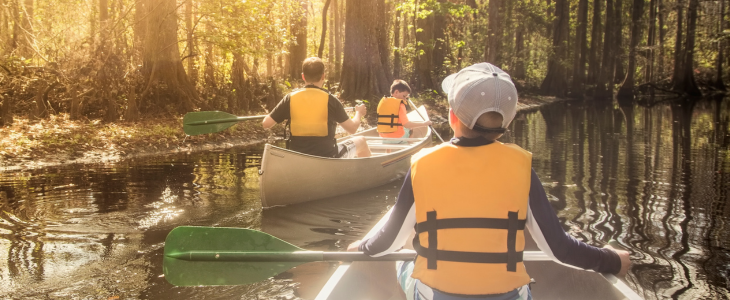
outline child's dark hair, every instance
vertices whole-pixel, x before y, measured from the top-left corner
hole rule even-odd
[[[396,79],[391,86],[390,91],[391,95],[392,94],[396,91],[404,92],[406,91],[411,94],[411,90],[409,86],[404,80]]]
[[[304,60],[302,66],[302,72],[307,82],[315,82],[319,81],[324,73],[325,67],[323,62],[320,58],[316,57],[311,57]]]

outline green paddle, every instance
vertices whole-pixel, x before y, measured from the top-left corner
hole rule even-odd
[[[415,252],[410,251],[391,254],[379,257],[371,257],[361,252],[331,252],[307,251],[263,232],[241,228],[227,228],[182,226],[174,229],[167,236],[164,249],[163,270],[166,280],[175,286],[220,285],[231,285],[248,284],[267,279],[303,263],[317,261],[394,261],[415,259]]]
[[[203,111],[199,112],[191,112],[186,114],[183,119],[183,126],[184,132],[188,135],[197,135],[218,132],[226,129],[241,121],[248,120],[262,119],[266,117],[265,115],[240,117],[224,112],[218,111]]]

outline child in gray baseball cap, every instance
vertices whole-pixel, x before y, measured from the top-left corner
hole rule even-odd
[[[498,138],[504,133],[514,117],[517,110],[518,95],[515,87],[509,75],[504,71],[489,63],[480,63],[465,68],[458,72],[447,77],[442,83],[442,88],[448,95],[448,100],[450,108],[450,125],[454,129],[456,137],[462,136],[470,138],[482,137],[492,141]]]
[[[524,265],[525,229],[529,230],[539,248],[554,261],[597,272],[624,275],[630,266],[629,253],[625,251],[590,246],[566,234],[551,205],[536,173],[531,167],[532,154],[516,145],[496,141],[504,132],[516,114],[517,92],[508,74],[489,63],[480,63],[468,67],[446,78],[442,84],[443,89],[448,95],[450,124],[455,134],[451,141],[421,151],[413,156],[410,168],[388,220],[382,229],[371,238],[351,244],[349,250],[358,249],[371,256],[379,256],[395,251],[406,244],[410,232],[416,228],[412,244],[417,256],[415,262],[399,262],[396,268],[399,283],[408,299],[431,300],[528,300],[533,298],[529,288],[530,278]]]

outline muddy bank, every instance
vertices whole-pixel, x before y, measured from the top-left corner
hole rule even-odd
[[[219,133],[195,136],[186,136],[182,130],[182,117],[171,117],[133,122],[103,123],[97,120],[71,121],[65,113],[41,120],[34,120],[18,118],[11,126],[0,127],[0,172],[14,170],[31,169],[70,164],[111,163],[132,158],[223,149],[284,138],[283,126],[276,126],[274,130],[264,130],[258,121],[245,121]],[[431,117],[435,123],[447,123],[448,109],[445,100],[434,103],[425,103]],[[530,110],[559,100],[553,97],[524,96],[520,99],[519,110]]]

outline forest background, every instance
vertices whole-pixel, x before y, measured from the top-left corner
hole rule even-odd
[[[180,116],[193,110],[220,110],[239,115],[263,114],[272,109],[286,92],[301,86],[301,62],[308,56],[319,56],[327,63],[327,88],[349,104],[358,99],[369,100],[372,114],[379,98],[388,94],[391,81],[398,78],[409,81],[416,96],[427,104],[445,106],[439,82],[449,74],[477,62],[488,61],[510,73],[521,93],[598,101],[618,99],[624,101],[660,94],[689,98],[724,91],[730,72],[729,34],[726,0],[363,0],[37,0],[0,0],[0,159],[27,159],[60,151],[78,157],[91,150],[180,144],[186,138],[180,129]],[[265,137],[264,131],[252,124],[226,134]]]

